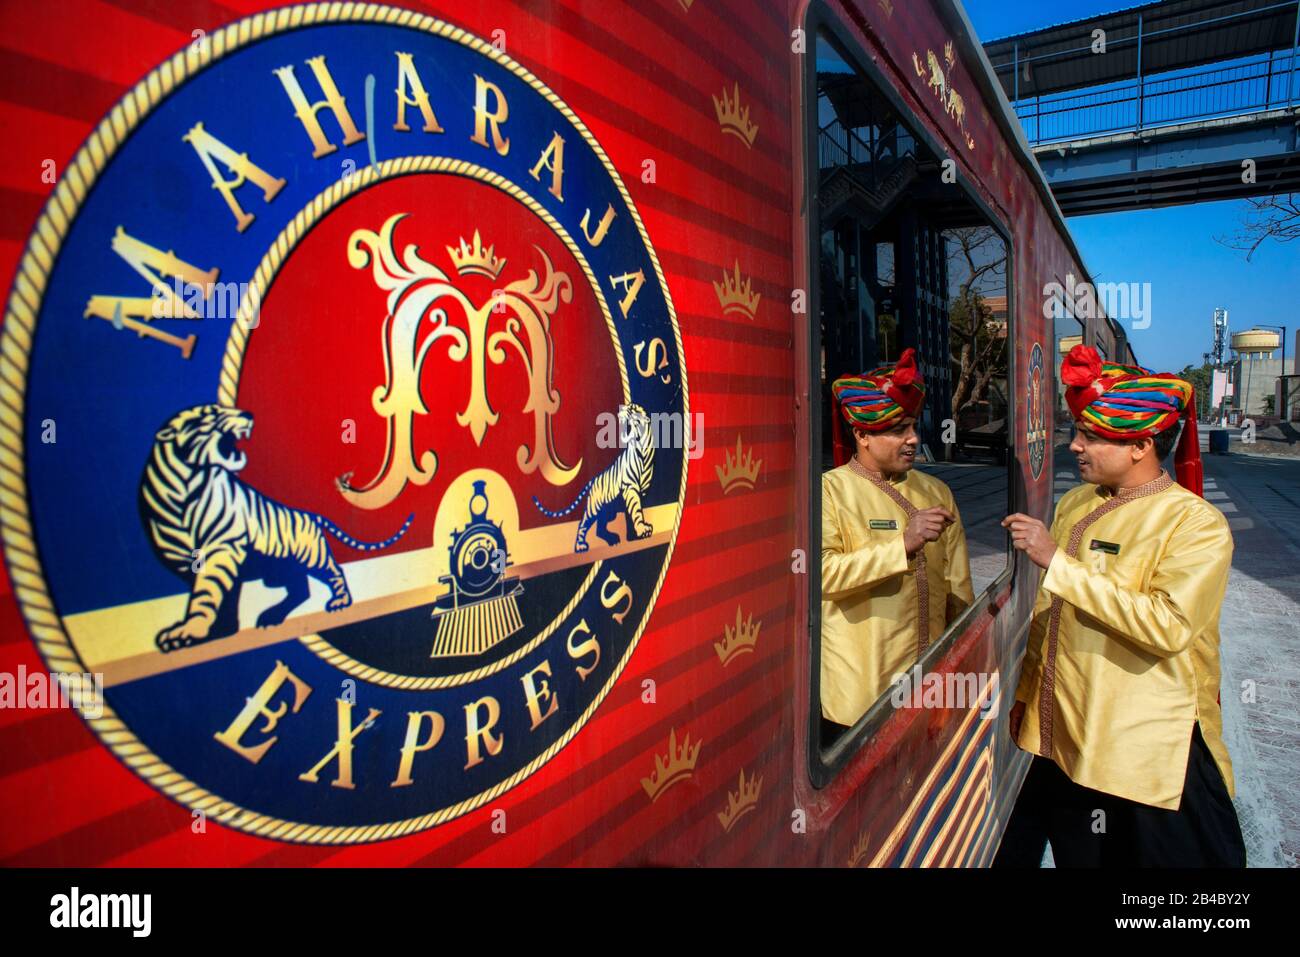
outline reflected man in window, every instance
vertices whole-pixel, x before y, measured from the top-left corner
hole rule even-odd
[[[914,426],[924,402],[924,386],[910,347],[895,365],[836,380],[832,386],[835,415],[835,468],[822,476],[822,631],[820,685],[824,744],[854,724],[887,689],[895,676],[908,670],[973,599],[966,542],[957,507],[949,487],[935,477],[913,469],[919,440]]]

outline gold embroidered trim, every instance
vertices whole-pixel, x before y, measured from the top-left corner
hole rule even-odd
[[[1051,759],[1053,741],[1055,664],[1063,599],[1054,595],[1050,608],[1047,635],[1047,652],[1045,656],[1039,706],[1040,744],[1038,755]],[[1174,483],[1167,473],[1163,471],[1156,479],[1131,489],[1122,489],[1084,517],[1072,528],[1067,547],[1067,556],[1076,559],[1085,532],[1096,521],[1127,503],[1163,491]]]

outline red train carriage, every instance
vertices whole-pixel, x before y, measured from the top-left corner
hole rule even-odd
[[[13,276],[0,355],[0,493],[7,571],[2,608],[6,707],[0,710],[0,857],[7,865],[614,864],[983,865],[992,858],[1024,768],[1003,724],[1037,578],[1012,557],[997,521],[1010,509],[1050,512],[1055,357],[1061,340],[1080,334],[1114,355],[1128,348],[1109,323],[1076,323],[1045,291],[1085,271],[959,6],[883,0],[425,3],[421,5],[57,1],[0,8],[5,270]],[[847,733],[832,741],[820,721],[820,472],[829,465],[828,381],[895,358],[913,347],[931,387],[920,425],[929,469],[952,487],[965,521],[977,598]]]

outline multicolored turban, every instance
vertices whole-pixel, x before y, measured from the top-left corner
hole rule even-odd
[[[1176,425],[1183,417],[1187,419],[1175,456],[1175,468],[1179,483],[1198,494],[1202,494],[1202,470],[1196,425],[1194,394],[1192,384],[1169,373],[1153,373],[1141,367],[1104,362],[1094,348],[1080,344],[1073,347],[1062,362],[1061,379],[1066,386],[1065,398],[1074,418],[1091,432],[1108,439],[1123,440],[1152,437]]]
[[[835,380],[832,385],[832,394],[837,418],[842,417],[849,425],[867,432],[881,432],[893,427],[901,418],[918,416],[924,402],[925,386],[916,364],[915,349],[906,348],[896,363],[874,369],[859,376],[846,376]],[[842,429],[835,429],[834,434],[835,464],[841,465],[848,461],[854,450],[850,448]]]

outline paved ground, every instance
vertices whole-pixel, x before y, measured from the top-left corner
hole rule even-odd
[[[1221,615],[1221,688],[1225,739],[1233,763],[1237,792],[1235,801],[1244,834],[1250,866],[1296,866],[1300,857],[1300,459],[1235,454],[1204,456],[1207,498],[1224,512],[1234,533],[1233,567]],[[1079,482],[1070,454],[1058,447],[1054,480],[1057,497]]]
[[[1221,616],[1222,699],[1226,742],[1233,760],[1237,789],[1236,803],[1252,866],[1296,866],[1300,851],[1300,527],[1300,461],[1237,455],[1205,457],[1206,497],[1225,512],[1234,531],[1233,569]]]

